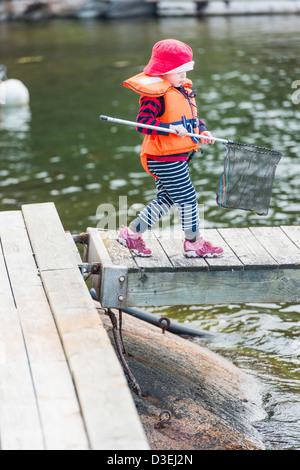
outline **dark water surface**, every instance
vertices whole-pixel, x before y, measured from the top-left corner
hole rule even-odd
[[[300,200],[299,195],[300,172],[299,151],[300,85],[291,86],[300,78],[300,16],[253,16],[251,17],[196,19],[166,19],[117,23],[57,21],[34,24],[18,23],[0,24],[0,63],[7,65],[9,78],[20,78],[29,89],[31,97],[30,107],[16,110],[0,109],[0,210],[15,210],[25,203],[54,201],[65,228],[76,234],[98,224],[102,203],[111,204],[120,216],[120,197],[125,198],[132,214],[155,195],[153,179],[141,170],[138,155],[142,138],[133,129],[99,122],[99,115],[104,114],[134,120],[137,112],[137,96],[120,85],[124,79],[140,71],[147,62],[154,42],[164,38],[174,37],[188,43],[194,50],[196,68],[189,75],[198,91],[197,98],[201,117],[216,137],[273,148],[282,152],[283,156],[276,173],[269,216],[260,217],[244,211],[223,211],[215,203],[215,189],[222,170],[225,151],[220,143],[205,149],[205,154],[194,158],[191,168],[191,175],[197,190],[199,203],[204,205],[204,228],[229,227],[246,227],[252,225],[299,225]],[[265,418],[257,423],[267,449],[300,449],[300,351],[299,328],[300,304],[248,304],[226,306],[161,308],[153,310],[214,334],[204,343],[257,378],[261,384]]]

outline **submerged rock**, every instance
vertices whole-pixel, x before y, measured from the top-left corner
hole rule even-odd
[[[193,342],[168,332],[162,333],[161,329],[123,313],[123,325],[122,330],[124,343],[128,354],[125,358],[142,391],[142,398],[132,390],[132,395],[146,433],[151,449],[156,450],[198,450],[211,449],[215,450],[226,449],[264,449],[263,444],[252,423],[264,416],[260,402],[259,386],[252,378],[241,371],[227,360]],[[171,420],[161,426],[157,426],[162,409],[171,412]],[[111,338],[113,339],[111,322],[107,316],[100,315]]]

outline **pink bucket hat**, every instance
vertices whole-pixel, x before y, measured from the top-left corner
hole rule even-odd
[[[174,39],[168,39],[157,42],[153,47],[151,58],[148,64],[144,69],[144,73],[151,76],[157,76],[170,73],[178,73],[192,70],[194,65],[192,49],[189,46],[182,42]]]

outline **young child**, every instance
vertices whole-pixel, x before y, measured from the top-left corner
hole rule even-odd
[[[199,148],[199,140],[186,136],[188,132],[211,136],[211,133],[207,131],[203,122],[199,121],[195,99],[195,93],[191,90],[192,82],[186,78],[186,73],[194,68],[192,48],[180,41],[172,39],[167,39],[158,42],[153,46],[151,58],[143,72],[130,78],[122,84],[140,95],[140,108],[137,118],[137,123],[148,124],[157,126],[157,130],[151,130],[137,126],[137,130],[145,135],[141,151],[141,159],[144,169],[155,178],[157,189],[157,197],[144,208],[136,219],[130,223],[129,227],[122,227],[117,239],[121,244],[127,247],[137,256],[151,256],[151,250],[146,245],[142,237],[142,233],[152,226],[176,204],[179,212],[185,237],[183,250],[186,257],[214,257],[221,256],[223,252],[222,247],[215,247],[200,236],[200,227],[196,193],[189,175],[188,161]],[[173,129],[177,134],[162,132],[159,128]],[[201,144],[214,143],[213,139],[201,139]]]

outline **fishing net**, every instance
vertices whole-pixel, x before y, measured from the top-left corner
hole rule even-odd
[[[218,205],[223,208],[234,208],[253,211],[260,215],[267,215],[269,208],[273,183],[276,169],[282,155],[280,152],[266,148],[232,142],[229,142],[224,145],[228,148],[224,163],[224,169],[216,189],[217,201]]]

